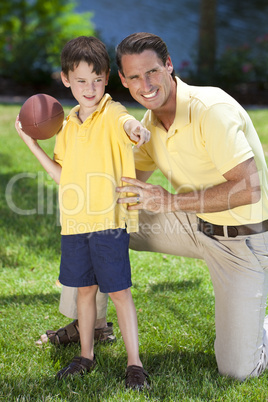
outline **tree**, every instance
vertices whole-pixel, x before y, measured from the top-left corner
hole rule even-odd
[[[201,0],[200,16],[199,33],[198,58],[198,75],[200,79],[204,82],[210,77],[211,78],[213,77],[215,64],[216,60],[216,22],[217,4],[217,0]]]
[[[39,83],[49,82],[53,71],[59,67],[60,63],[60,54],[62,46],[73,37],[81,35],[94,35],[94,29],[91,21],[92,13],[83,13],[79,14],[74,12],[76,4],[70,0],[10,0],[1,2],[0,7],[0,75],[11,78],[18,82],[30,82]]]

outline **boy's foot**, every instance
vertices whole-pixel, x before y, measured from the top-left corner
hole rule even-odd
[[[68,366],[60,370],[56,375],[56,379],[60,380],[67,377],[72,377],[76,375],[80,375],[82,376],[86,373],[92,371],[96,365],[95,355],[93,360],[88,359],[80,356],[80,357],[76,356]]]
[[[138,390],[140,390],[145,389],[143,388],[149,389],[149,382],[148,384],[149,375],[142,367],[134,365],[132,365],[127,367],[125,379],[125,384],[126,388],[130,388]]]
[[[50,330],[46,331],[46,334],[41,335],[40,339],[35,344],[40,345],[47,343],[49,340],[53,344],[58,345],[62,345],[66,346],[72,343],[78,343],[80,340],[79,329],[78,324],[78,320],[74,320],[74,321],[64,327],[59,329],[56,331]],[[108,343],[112,343],[116,341],[116,337],[113,334],[113,323],[109,322],[106,327],[95,329],[94,338],[95,342]]]

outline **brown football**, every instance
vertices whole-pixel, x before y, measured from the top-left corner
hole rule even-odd
[[[27,99],[24,104],[23,104],[19,113],[19,120],[21,124],[22,129],[26,134],[35,139],[42,140],[50,138],[58,133],[62,126],[64,119],[64,113],[63,108],[59,101],[53,97],[49,95],[45,94],[36,94]]]

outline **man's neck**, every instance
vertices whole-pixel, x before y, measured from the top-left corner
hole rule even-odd
[[[176,98],[177,86],[175,81],[174,80],[174,85],[172,85],[172,87],[170,95],[167,101],[162,107],[157,110],[153,110],[153,112],[156,117],[161,123],[166,130],[167,132],[175,120],[176,112]]]

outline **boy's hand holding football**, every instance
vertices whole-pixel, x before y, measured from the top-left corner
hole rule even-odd
[[[21,124],[19,120],[19,114],[16,119],[15,126],[16,129],[18,133],[21,138],[30,149],[32,145],[33,147],[37,142],[36,140],[32,138],[28,135],[22,130]]]

